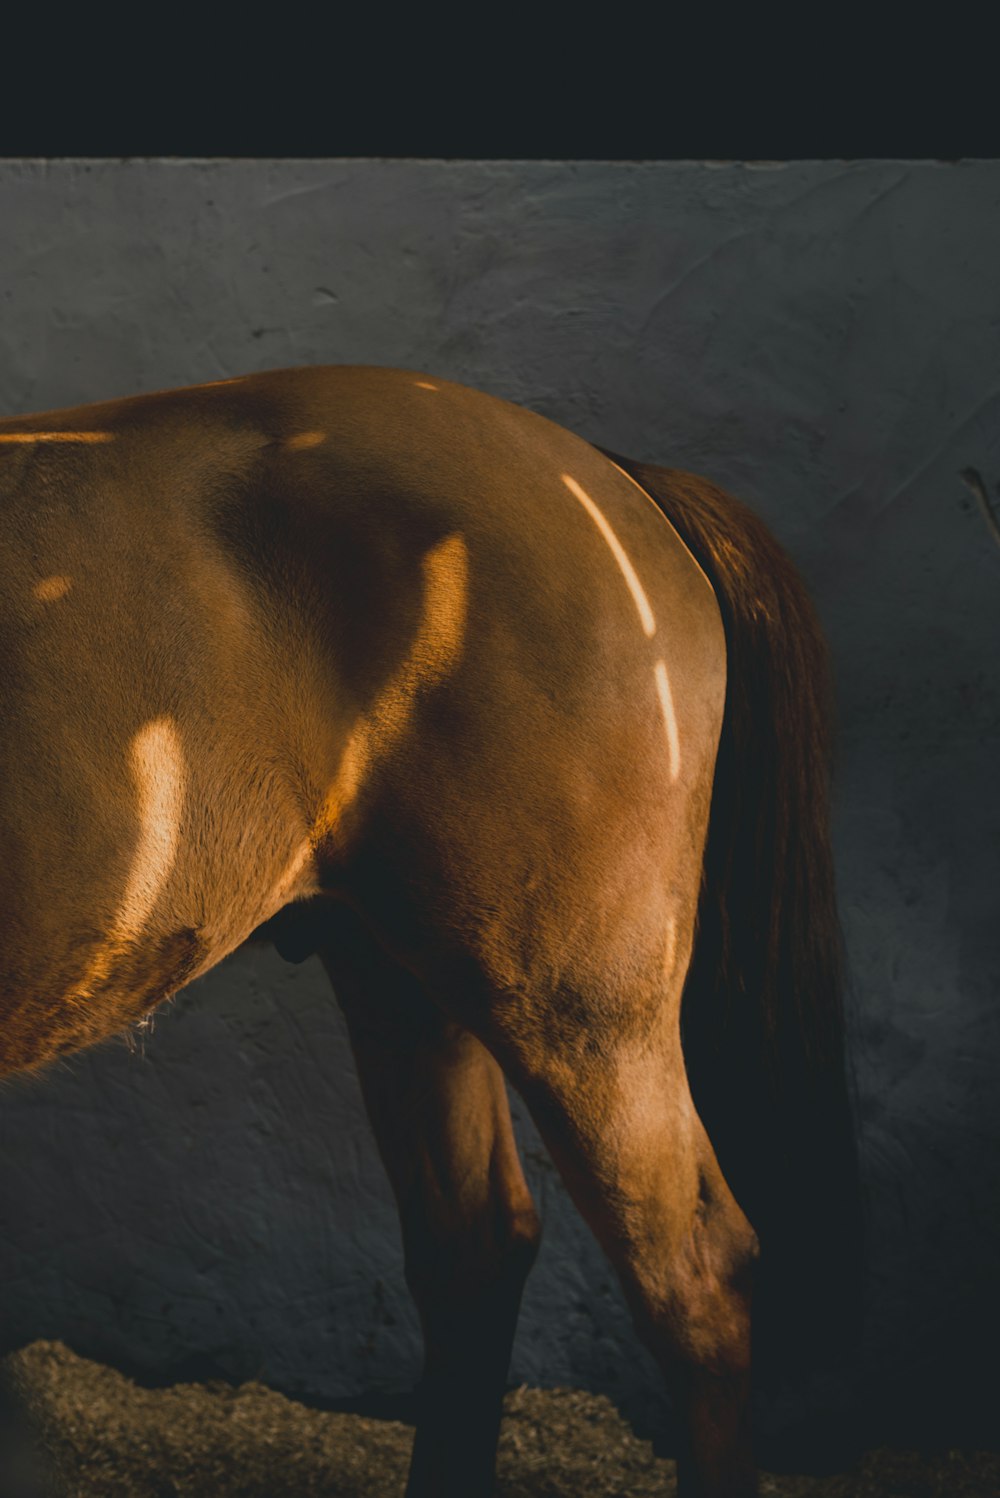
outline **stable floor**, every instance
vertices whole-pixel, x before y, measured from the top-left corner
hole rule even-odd
[[[306,1408],[255,1382],[235,1388],[219,1383],[183,1385],[157,1390],[141,1389],[113,1369],[78,1358],[60,1343],[36,1342],[3,1361],[10,1401],[0,1424],[0,1498],[391,1498],[402,1493],[412,1430],[404,1424]],[[579,1391],[521,1389],[507,1396],[498,1467],[497,1498],[667,1498],[675,1492],[673,1463],[655,1457],[649,1444],[638,1439],[606,1399]],[[851,1470],[828,1476],[762,1475],[762,1498],[992,1498],[1000,1491],[1000,1453],[957,1451],[935,1453],[883,1449],[867,1453]]]

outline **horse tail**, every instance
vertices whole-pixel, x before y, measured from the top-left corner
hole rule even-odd
[[[853,1350],[861,1330],[862,1220],[856,1140],[845,1056],[842,939],[837,915],[829,817],[832,685],[826,646],[812,604],[789,558],[754,513],[717,487],[694,475],[635,462],[601,450],[655,500],[704,569],[715,591],[725,626],[728,662],[724,719],[717,756],[695,940],[683,1001],[682,1035],[692,1095],[730,1187],[758,1235],[761,1251],[755,1290],[755,1363],[760,1367],[831,1364]]]

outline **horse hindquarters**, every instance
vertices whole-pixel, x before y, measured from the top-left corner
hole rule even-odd
[[[754,1489],[748,1422],[750,1277],[756,1238],[726,1185],[689,1093],[680,1043],[681,993],[692,943],[725,689],[725,640],[714,595],[676,536],[613,469],[578,462],[574,482],[587,501],[565,539],[566,559],[594,589],[567,611],[560,570],[542,566],[522,583],[534,610],[523,622],[470,547],[476,606],[459,669],[413,726],[405,759],[388,761],[365,843],[347,872],[349,893],[386,949],[400,955],[444,1013],[486,1049],[464,1037],[445,1079],[439,1053],[406,1040],[407,992],[394,980],[398,1034],[364,1040],[364,994],[349,1008],[362,1072],[372,1077],[399,1045],[400,1084],[364,1084],[400,1204],[409,1265],[445,1261],[452,1248],[481,1288],[471,1302],[408,1271],[423,1309],[430,1376],[442,1326],[449,1378],[428,1377],[439,1414],[423,1413],[434,1443],[418,1435],[412,1492],[434,1491],[441,1498],[489,1491],[483,1357],[489,1365],[495,1419],[525,1256],[519,1246],[525,1196],[487,1050],[522,1093],[577,1204],[615,1266],[640,1331],[671,1383],[688,1433],[681,1490],[707,1498],[742,1498]],[[477,1451],[460,1482],[448,1462],[446,1386],[467,1396],[480,1389]],[[435,1102],[398,1151],[384,1142],[401,1131],[397,1113],[424,1087],[433,1056]],[[438,1114],[461,1096],[466,1123],[442,1132]],[[447,1169],[437,1180],[420,1164],[434,1139]],[[449,1424],[476,1427],[467,1402]],[[487,1330],[485,1354],[471,1334],[476,1323]],[[477,1178],[483,1186],[469,1203],[461,1193]],[[505,1240],[508,1271],[494,1267]],[[435,1462],[438,1483],[420,1486]],[[495,1317],[504,1302],[502,1339]]]

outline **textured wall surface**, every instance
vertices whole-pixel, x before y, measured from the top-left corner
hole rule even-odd
[[[956,472],[969,463],[1000,480],[1000,163],[557,164],[335,162],[0,163],[0,413],[24,412],[304,362],[378,363],[426,370],[521,402],[615,450],[707,473],[755,506],[794,555],[811,586],[834,648],[841,718],[836,831],[843,917],[853,974],[852,1022],[871,1210],[871,1318],[860,1392],[876,1429],[987,1438],[991,1397],[972,1372],[997,1339],[1000,800],[1000,553]],[[403,1284],[394,1212],[362,1111],[341,1020],[316,959],[292,969],[269,950],[243,949],[162,1012],[141,1056],[114,1042],[0,1094],[0,1277],[4,1347],[45,1335],[155,1378],[209,1370],[329,1397],[406,1388],[418,1369],[417,1323]],[[521,1118],[527,1169],[547,1224],[543,1251],[527,1293],[511,1376],[604,1389],[633,1409],[660,1399],[656,1370],[635,1343],[620,1295],[528,1124]]]

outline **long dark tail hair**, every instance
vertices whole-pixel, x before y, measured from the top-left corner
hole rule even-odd
[[[693,1097],[730,1186],[762,1244],[755,1294],[755,1364],[769,1370],[839,1361],[855,1344],[861,1327],[862,1225],[856,1141],[845,1061],[842,942],[837,915],[829,824],[829,793],[832,691],[826,647],[811,602],[791,562],[761,521],[744,505],[695,475],[634,462],[601,449],[657,502],[710,578],[722,612],[729,653],[726,704],[716,767],[695,945],[685,990],[682,1020],[685,1056]]]

